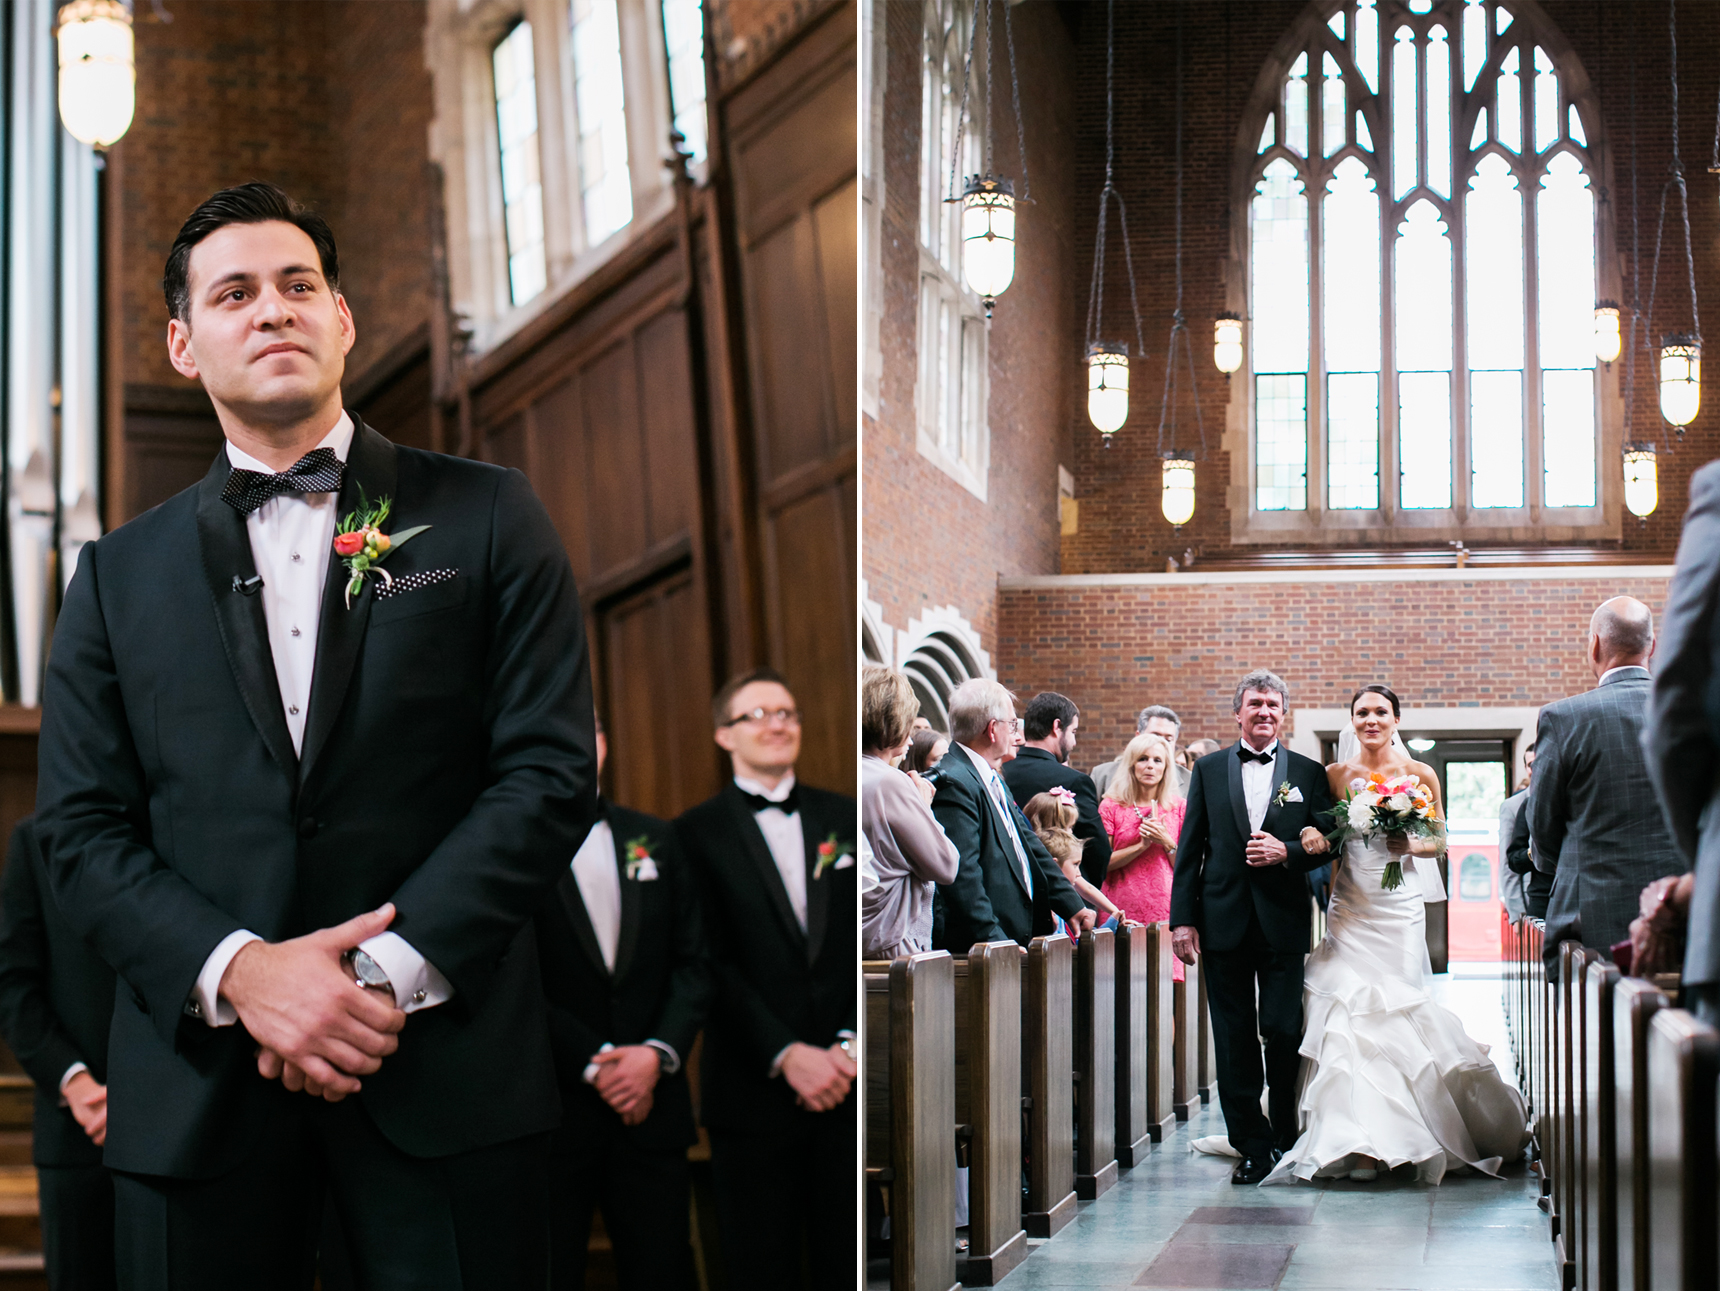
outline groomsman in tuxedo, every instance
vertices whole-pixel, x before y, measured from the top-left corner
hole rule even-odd
[[[1028,701],[1023,718],[1025,741],[1014,759],[1004,763],[1000,772],[1017,806],[1023,808],[1034,796],[1055,787],[1069,789],[1074,796],[1078,816],[1072,831],[1084,844],[1080,868],[1083,877],[1097,888],[1103,885],[1109,868],[1111,843],[1099,815],[1098,797],[1093,779],[1068,764],[1076,746],[1080,715],[1075,703],[1057,692],[1042,692]]]
[[[1261,668],[1246,675],[1234,690],[1233,707],[1241,737],[1237,744],[1200,759],[1193,768],[1186,815],[1176,857],[1170,916],[1174,952],[1190,965],[1203,955],[1212,1018],[1219,1094],[1230,1143],[1241,1156],[1231,1182],[1257,1185],[1298,1135],[1297,1094],[1302,1026],[1303,963],[1310,946],[1310,896],[1304,876],[1323,860],[1307,854],[1298,840],[1304,826],[1324,827],[1333,801],[1324,766],[1286,748],[1279,737],[1288,706],[1287,687],[1277,675]],[[1269,1114],[1261,1109],[1262,1086],[1269,1090]]]
[[[729,756],[734,778],[717,794],[675,821],[683,850],[703,878],[705,919],[718,982],[702,1054],[701,1118],[709,1133],[724,1264],[732,1286],[793,1291],[852,1286],[857,1266],[855,1203],[857,1170],[856,1052],[858,932],[857,805],[852,798],[798,783],[794,772],[801,744],[800,713],[781,675],[763,667],[729,680],[713,699],[714,740]]]
[[[113,1182],[101,1158],[107,1127],[107,1037],[114,1006],[115,973],[70,929],[47,888],[33,818],[27,818],[14,828],[0,885],[0,1034],[35,1084],[32,1155],[36,1167],[46,1276],[52,1291],[102,1291],[115,1286]]]
[[[269,185],[249,184],[210,197],[183,225],[166,265],[170,361],[210,394],[226,441],[203,481],[82,550],[57,623],[43,701],[37,826],[50,883],[68,922],[120,975],[108,1052],[111,1097],[105,1160],[115,1172],[118,1262],[127,1289],[308,1289],[325,1196],[332,1190],[361,1287],[542,1288],[548,1265],[547,1160],[561,1112],[531,917],[584,839],[596,812],[592,701],[579,599],[560,538],[520,473],[394,445],[342,409],[340,379],[355,334],[328,225]],[[345,518],[368,508],[374,531],[349,534]]]
[[[1655,795],[1643,749],[1650,690],[1648,663],[1655,649],[1652,613],[1646,605],[1630,597],[1616,597],[1598,607],[1591,618],[1587,655],[1596,683],[1595,689],[1545,705],[1539,714],[1529,807],[1533,865],[1554,879],[1546,914],[1545,958],[1550,970],[1557,970],[1559,942],[1571,939],[1610,957],[1610,948],[1628,937],[1643,887],[1659,877],[1684,873],[1690,866],[1675,844]]]
[[[670,822],[601,799],[598,820],[535,919],[564,1113],[551,1161],[552,1286],[559,1291],[582,1289],[592,1212],[601,1208],[623,1291],[685,1291],[693,1277],[689,1230],[690,1196],[687,1151],[697,1140],[684,1064],[704,1020],[713,987],[695,885]],[[600,724],[596,735],[599,772],[607,758],[606,738]]]
[[[1072,925],[1071,936],[1094,924],[1094,911],[1085,905],[1014,802],[998,769],[1019,731],[1012,696],[999,682],[972,678],[958,686],[950,695],[951,748],[939,765],[932,813],[958,851],[958,874],[950,884],[938,886],[934,899],[933,947],[964,955],[975,942],[1012,940],[1026,946],[1034,936],[1055,932],[1057,915]]]

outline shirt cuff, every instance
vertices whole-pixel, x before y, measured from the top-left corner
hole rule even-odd
[[[768,1069],[768,1078],[775,1078],[781,1074],[781,1067],[787,1052],[792,1047],[794,1042],[791,1042],[775,1055]]]
[[[676,1050],[669,1043],[655,1039],[647,1039],[644,1044],[659,1052],[663,1059],[661,1066],[662,1074],[671,1075],[680,1070],[681,1061]]]
[[[594,1061],[588,1063],[582,1073],[582,1080],[588,1084],[594,1084],[601,1069],[599,1064]],[[597,1051],[599,1055],[612,1051],[614,1047],[613,1043],[606,1042]]]
[[[437,1006],[451,998],[454,992],[448,980],[401,936],[392,932],[384,932],[361,943],[359,948],[369,954],[386,975],[393,989],[398,1007],[408,1013],[421,1009]]]
[[[219,995],[220,985],[226,970],[239,951],[247,945],[263,938],[248,930],[243,929],[232,932],[220,942],[208,958],[196,981],[190,998],[185,1006],[185,1014],[200,1018],[212,1027],[231,1026],[239,1020],[234,1006]]]
[[[59,1105],[63,1107],[70,1105],[64,1091],[69,1082],[77,1075],[89,1071],[86,1063],[78,1061],[70,1065],[62,1076],[58,1086],[59,1096]]]

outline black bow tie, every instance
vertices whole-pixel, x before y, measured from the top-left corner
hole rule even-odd
[[[751,810],[755,813],[774,808],[780,810],[785,814],[792,815],[799,810],[798,783],[790,789],[787,797],[780,801],[773,801],[762,796],[741,790],[742,795],[748,802]]]
[[[1263,764],[1270,764],[1274,762],[1274,752],[1254,752],[1245,745],[1240,743],[1237,746],[1237,755],[1241,761],[1246,763],[1251,761]]]
[[[306,454],[287,471],[278,473],[257,472],[241,468],[232,468],[222,491],[222,499],[244,516],[248,516],[266,502],[283,493],[337,493],[341,488],[344,465],[331,447],[319,447]]]

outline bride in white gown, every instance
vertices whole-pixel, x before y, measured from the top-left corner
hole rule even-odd
[[[1523,1145],[1526,1113],[1523,1096],[1500,1076],[1485,1047],[1468,1037],[1458,1017],[1429,998],[1424,903],[1446,899],[1433,854],[1434,841],[1374,838],[1348,841],[1334,867],[1325,938],[1306,961],[1300,1101],[1301,1135],[1263,1183],[1272,1184],[1344,1176],[1373,1180],[1379,1170],[1413,1163],[1420,1181],[1437,1185],[1447,1170],[1468,1166],[1493,1176]],[[1381,684],[1356,693],[1351,705],[1352,729],[1340,743],[1338,762],[1327,768],[1335,797],[1372,773],[1416,775],[1439,796],[1433,769],[1411,760],[1396,732],[1400,702]],[[1403,883],[1392,891],[1381,887],[1384,868],[1394,858],[1403,864]]]

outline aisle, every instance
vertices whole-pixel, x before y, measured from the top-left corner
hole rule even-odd
[[[1339,1182],[1265,1189],[1230,1185],[1231,1162],[1191,1153],[1190,1138],[1224,1132],[1216,1102],[1198,1113],[1097,1202],[1081,1204],[1079,1216],[1051,1241],[1036,1244],[1031,1257],[999,1285],[1006,1291],[1031,1291],[1040,1287],[1270,1289],[1429,1289],[1487,1288],[1491,1291],[1558,1291],[1546,1221],[1536,1205],[1537,1186],[1526,1162],[1509,1165],[1504,1180],[1451,1176],[1437,1189],[1394,1178],[1370,1184]],[[1504,1043],[1496,979],[1441,981],[1440,1002],[1459,1010],[1472,1034],[1487,1043]]]

